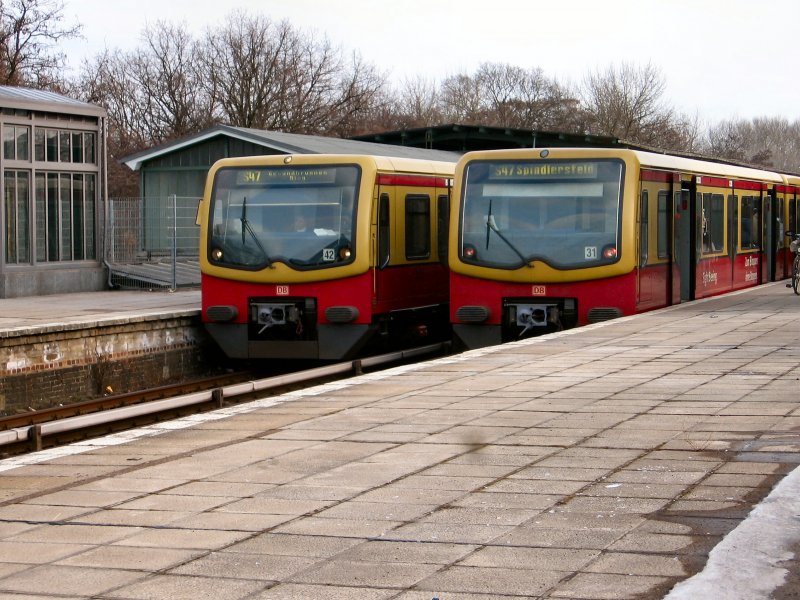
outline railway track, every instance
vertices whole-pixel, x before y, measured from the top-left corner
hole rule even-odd
[[[113,396],[8,417],[0,418],[0,458],[8,457],[144,425],[150,423],[173,418],[280,393],[329,381],[357,375],[368,369],[380,368],[406,361],[412,361],[449,349],[449,342],[431,345],[258,379],[249,379],[243,372],[172,386],[166,386],[123,395]]]

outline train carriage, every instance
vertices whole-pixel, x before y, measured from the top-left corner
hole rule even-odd
[[[787,275],[783,233],[790,185],[783,176],[766,171],[708,161],[623,149],[525,149],[466,153],[457,166],[450,237],[451,319],[455,335],[470,349],[636,313],[751,286]]]
[[[363,155],[290,155],[221,159],[211,168],[199,214],[201,230],[202,315],[207,330],[229,357],[248,359],[349,359],[370,344],[409,343],[415,339],[449,335],[446,245],[449,205],[454,163]]]

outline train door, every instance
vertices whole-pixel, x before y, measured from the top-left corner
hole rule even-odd
[[[668,207],[670,217],[668,221],[668,244],[670,255],[670,275],[669,282],[670,304],[677,304],[681,302],[681,292],[682,288],[681,275],[681,242],[679,225],[680,225],[681,194],[679,182],[673,184],[671,191],[669,193]]]
[[[789,248],[790,240],[784,236],[789,232],[797,232],[797,205],[793,188],[787,187],[784,196],[786,204],[787,222],[786,220],[782,249],[780,253],[782,258],[783,266],[783,277],[791,277],[792,273],[792,254]]]
[[[727,197],[727,242],[729,266],[729,270],[728,277],[733,287],[735,283],[736,259],[739,247],[739,221],[740,217],[739,212],[739,196],[733,193],[733,188]]]
[[[782,240],[782,221],[779,215],[779,203],[772,193],[762,194],[764,210],[763,211],[763,238],[764,258],[763,262],[765,271],[762,273],[766,281],[775,281],[777,272],[777,253],[778,245]]]
[[[773,229],[773,242],[770,247],[772,252],[772,263],[774,267],[770,281],[776,281],[785,277],[783,266],[781,259],[781,249],[784,245],[784,241],[783,237],[786,230],[786,201],[783,196],[779,196],[773,188],[767,192],[774,208],[773,213],[774,217],[772,225]]]
[[[447,269],[438,259],[439,246],[433,243],[439,236],[434,234],[440,226],[437,218],[438,210],[447,211],[447,203],[439,200],[440,195],[447,196],[446,188],[437,186],[438,179],[429,177],[430,184],[419,184],[419,177],[395,175],[391,179],[392,183],[380,185],[376,207],[377,227],[375,286],[375,299],[379,313],[406,309],[409,305],[424,306],[446,302],[449,288]]]
[[[778,280],[788,277],[790,273],[784,250],[785,246],[785,232],[789,227],[787,224],[787,198],[782,194],[778,194],[774,189],[770,192],[775,199],[776,209],[776,222],[775,243],[776,261],[775,278]]]
[[[675,247],[676,261],[680,274],[680,301],[687,301],[693,300],[695,296],[695,275],[698,256],[697,249],[697,237],[695,223],[697,222],[698,202],[695,191],[696,187],[694,180],[689,181],[682,181],[680,192],[676,193],[679,197],[675,218]]]
[[[639,263],[637,271],[637,310],[644,310],[673,304],[680,301],[680,289],[679,272],[675,265],[675,247],[673,234],[675,227],[675,211],[673,193],[673,173],[642,170],[639,200],[638,225],[639,247]]]
[[[785,257],[786,267],[786,277],[791,277],[793,266],[793,262],[794,256],[791,251],[790,246],[791,241],[800,231],[800,211],[798,205],[798,198],[797,194],[798,188],[787,187],[786,200],[788,207],[788,219],[784,235],[791,233],[792,238],[785,237],[784,242],[784,249],[783,253]]]

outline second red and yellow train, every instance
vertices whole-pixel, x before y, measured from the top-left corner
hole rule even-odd
[[[501,343],[725,293],[789,276],[790,258],[784,231],[797,229],[800,180],[779,173],[710,161],[624,149],[528,149],[467,153],[457,165],[450,236],[450,311],[454,332],[468,349]]]

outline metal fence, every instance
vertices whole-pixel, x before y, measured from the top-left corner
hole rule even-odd
[[[132,289],[195,287],[200,286],[199,251],[199,227],[195,224],[200,197],[178,197],[174,195],[166,197],[115,198],[109,200],[106,229],[105,259],[109,269],[109,282],[111,286]]]

